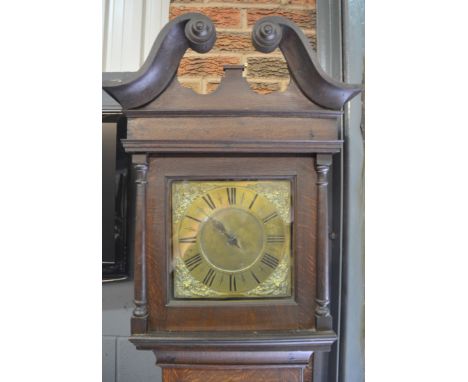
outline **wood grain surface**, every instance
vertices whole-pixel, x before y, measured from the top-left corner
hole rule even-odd
[[[302,367],[290,368],[266,368],[250,369],[239,367],[238,369],[216,368],[217,369],[207,368],[163,368],[163,380],[166,382],[302,382]]]
[[[192,90],[182,87],[176,79],[169,86],[157,99],[140,108],[126,111],[127,116],[133,118],[137,117],[150,118],[158,116],[225,116],[257,116],[261,115],[268,116],[300,116],[335,119],[341,116],[342,112],[337,110],[331,110],[319,107],[306,98],[292,80],[285,92],[276,92],[265,95],[261,95],[254,92],[242,76],[243,66],[237,65],[225,65],[224,70],[224,75],[218,88],[212,93],[205,95],[196,94]]]
[[[338,127],[336,119],[317,119],[312,124],[309,118],[299,117],[280,118],[276,117],[245,117],[229,118],[212,116],[199,118],[187,117],[171,118],[167,117],[149,118],[131,118],[127,125],[127,138],[132,139],[158,141],[197,141],[209,139],[213,142],[220,141],[262,141],[267,140],[280,142],[285,141],[331,141],[337,138]]]
[[[300,156],[268,157],[261,156],[231,157],[212,156],[208,157],[150,157],[147,190],[147,263],[149,319],[149,331],[226,331],[315,329],[314,317],[316,282],[316,202],[317,198],[316,175],[313,158]],[[270,299],[266,301],[188,301],[172,304],[170,243],[171,225],[169,179],[224,179],[293,178],[293,261],[294,299]]]

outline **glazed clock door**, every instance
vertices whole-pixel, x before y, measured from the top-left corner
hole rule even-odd
[[[285,156],[281,157],[261,156],[158,157],[149,157],[146,238],[149,312],[148,331],[192,331],[313,329],[315,324],[314,307],[316,280],[314,272],[316,244],[315,238],[316,226],[316,178],[313,158]]]

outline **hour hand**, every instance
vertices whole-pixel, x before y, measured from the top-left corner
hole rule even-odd
[[[238,241],[236,237],[235,236],[231,236],[228,240],[228,242],[229,244],[234,246],[240,249],[243,249],[240,246]]]
[[[235,246],[240,249],[242,249],[241,248],[236,237],[235,236],[228,233],[224,225],[219,221],[215,219],[211,218],[210,219],[212,222],[214,227],[220,232],[225,235],[228,240],[228,244]]]

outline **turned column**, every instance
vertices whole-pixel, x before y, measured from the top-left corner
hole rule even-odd
[[[331,154],[317,154],[315,167],[317,172],[317,265],[317,290],[315,303],[316,303],[315,313],[317,330],[332,330],[332,317],[330,313],[330,279],[329,258],[330,254],[329,249],[328,226],[328,175],[332,159]]]
[[[133,246],[135,263],[134,270],[134,281],[135,285],[134,294],[134,301],[135,305],[131,322],[131,332],[134,334],[146,332],[147,328],[148,308],[147,310],[146,259],[146,191],[148,164],[146,155],[133,155],[132,159],[132,163],[134,171],[135,183],[135,234]]]

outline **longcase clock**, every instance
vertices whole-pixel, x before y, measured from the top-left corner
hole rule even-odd
[[[343,105],[360,91],[360,87],[335,82],[321,70],[305,36],[293,23],[281,17],[264,17],[253,27],[252,38],[256,50],[267,53],[279,47],[285,56],[292,80],[286,92],[259,96],[251,90],[242,75],[243,66],[227,66],[219,89],[208,95],[199,95],[180,86],[175,78],[178,65],[187,48],[203,53],[212,49],[216,36],[214,24],[204,15],[192,13],[177,17],[162,30],[142,68],[137,72],[104,84],[104,89],[121,104],[127,119],[127,137],[122,144],[131,156],[134,172],[134,205],[135,307],[131,323],[131,341],[140,349],[154,351],[157,365],[162,367],[164,381],[269,381],[323,381],[324,357],[336,340],[330,308],[330,280],[328,176],[333,157],[343,149],[337,128]]]

